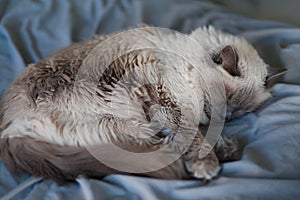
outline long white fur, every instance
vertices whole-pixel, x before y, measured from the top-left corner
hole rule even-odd
[[[15,87],[18,95],[7,93],[6,99],[10,99],[11,104],[4,104],[3,124],[8,125],[1,133],[1,138],[23,137],[27,136],[52,143],[57,144],[75,146],[88,146],[94,144],[108,143],[118,140],[127,140],[129,135],[133,138],[148,137],[155,134],[161,127],[159,120],[148,122],[143,115],[143,110],[137,102],[129,101],[133,94],[125,90],[121,81],[115,89],[108,103],[100,99],[96,101],[92,93],[98,89],[91,83],[79,83],[77,91],[65,91],[65,96],[55,103],[54,108],[50,107],[48,103],[41,100],[37,107],[33,106],[25,90],[22,86]],[[222,75],[224,84],[234,91],[242,89],[251,90],[258,94],[255,100],[259,104],[269,97],[269,93],[264,91],[263,82],[267,72],[267,68],[254,49],[243,39],[219,32],[210,26],[209,28],[199,28],[186,37],[198,42],[200,51],[196,52],[194,48],[188,48],[183,45],[184,41],[178,41],[177,34],[171,35],[166,44],[176,45],[178,49],[184,47],[183,51],[192,57],[197,53],[199,62],[197,66],[192,66],[186,61],[181,58],[176,59],[173,55],[154,53],[149,50],[138,53],[134,58],[140,66],[133,71],[137,75],[147,74],[147,82],[154,82],[161,81],[166,88],[172,88],[177,102],[188,114],[185,119],[191,119],[193,125],[209,122],[203,111],[205,86],[199,76],[208,81],[215,77],[205,77],[206,70],[214,70]],[[231,45],[235,47],[239,57],[239,65],[244,78],[230,76],[222,67],[214,64],[209,57],[222,49],[226,45]],[[149,41],[161,48],[159,41],[155,44],[155,39],[159,33],[155,33]],[[197,94],[199,102],[192,102],[193,94]],[[31,71],[30,66],[25,71],[23,77]],[[143,36],[136,35],[135,41]],[[156,61],[143,63],[151,59]],[[198,70],[187,70],[194,67]],[[163,78],[159,78],[160,74],[163,74]],[[186,88],[191,88],[188,93]],[[199,69],[204,76],[199,73]]]

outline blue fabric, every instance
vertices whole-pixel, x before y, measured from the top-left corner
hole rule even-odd
[[[101,180],[97,180],[80,177],[74,182],[62,187],[50,180],[36,179],[27,174],[11,175],[1,162],[0,167],[0,197],[6,195],[15,199],[155,199],[296,199],[300,198],[300,99],[300,35],[300,29],[286,24],[275,22],[250,19],[230,12],[220,6],[199,1],[184,0],[146,0],[142,1],[134,0],[84,0],[61,1],[57,0],[29,0],[25,1],[15,0],[0,0],[0,91],[3,91],[27,64],[37,61],[55,50],[91,36],[96,33],[107,33],[129,27],[135,27],[143,22],[152,25],[175,29],[184,32],[189,32],[199,26],[211,24],[222,30],[245,37],[254,45],[267,63],[275,67],[284,66],[289,69],[284,83],[276,85],[272,90],[273,96],[262,108],[237,120],[227,123],[224,129],[224,134],[237,137],[241,147],[242,158],[238,161],[225,163],[220,177],[205,185],[199,181],[164,180],[122,175],[110,175]]]

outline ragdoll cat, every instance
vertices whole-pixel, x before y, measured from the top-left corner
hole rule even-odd
[[[1,143],[1,156],[10,170],[22,169],[35,175],[51,178],[58,181],[75,179],[80,174],[92,177],[98,177],[111,173],[128,173],[122,169],[126,164],[117,169],[101,163],[90,151],[89,147],[105,149],[105,145],[113,143],[129,151],[140,152],[154,151],[166,145],[169,151],[180,155],[180,159],[164,169],[142,174],[154,177],[171,178],[184,178],[188,176],[208,180],[217,175],[220,169],[220,161],[228,159],[235,149],[231,141],[221,138],[214,148],[205,138],[205,134],[200,132],[199,127],[210,124],[213,110],[223,110],[212,106],[212,98],[217,98],[226,105],[225,113],[220,113],[221,118],[232,119],[257,109],[270,95],[266,85],[268,74],[268,67],[258,55],[254,48],[241,38],[218,31],[211,27],[198,29],[190,34],[182,36],[175,32],[165,32],[158,28],[145,27],[126,35],[121,33],[104,36],[96,36],[92,39],[71,46],[61,50],[34,64],[29,65],[5,93],[2,98],[0,119]],[[212,90],[221,90],[224,89],[224,99],[211,94]],[[128,46],[140,43],[145,45],[144,50],[138,47],[128,48]],[[185,56],[176,55],[177,50]],[[119,54],[114,59],[113,54]],[[169,51],[168,45],[172,46]]]

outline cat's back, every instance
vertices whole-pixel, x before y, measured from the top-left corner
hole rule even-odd
[[[29,64],[6,91],[2,96],[1,101],[1,118],[0,116],[1,123],[1,127],[5,127],[12,123],[17,123],[16,121],[21,118],[24,119],[24,116],[30,116],[30,113],[38,117],[39,113],[51,113],[51,111],[59,109],[59,105],[63,107],[63,105],[67,104],[68,98],[72,92],[77,73],[83,61],[90,52],[93,49],[107,37],[103,36],[96,36],[91,39],[62,49],[33,64]]]
[[[11,137],[28,135],[35,138],[44,137],[55,143],[77,145],[77,141],[87,144],[95,142],[89,133],[102,133],[97,135],[99,141],[110,141],[102,135],[112,135],[106,122],[110,123],[115,131],[115,124],[125,127],[139,127],[137,133],[145,129],[146,134],[154,129],[147,116],[148,111],[152,105],[158,104],[162,106],[173,105],[172,109],[184,107],[184,111],[189,109],[194,116],[190,116],[197,124],[200,119],[203,101],[198,68],[186,61],[189,57],[197,58],[197,65],[203,67],[207,64],[204,52],[189,48],[189,44],[195,44],[185,36],[181,36],[177,33],[165,33],[160,29],[147,29],[128,34],[99,36],[92,39],[63,49],[34,64],[29,65],[5,93],[1,110],[2,117],[1,122],[2,130],[1,137],[7,136]],[[187,58],[181,57],[176,54],[176,50],[187,56]],[[196,93],[198,95],[200,104],[193,101]],[[109,61],[116,52],[122,55]],[[139,49],[140,45],[146,45],[146,49]],[[132,51],[130,44],[136,49]],[[169,51],[163,52],[164,48]],[[105,40],[110,36],[110,40]]]
[[[24,70],[21,75],[17,78],[9,89],[6,93],[6,95],[10,93],[16,93],[15,89],[17,90],[30,99],[37,103],[43,101],[44,101],[48,98],[55,99],[55,96],[59,96],[61,92],[68,90],[73,86],[76,78],[77,73],[83,61],[86,57],[98,44],[102,42],[106,38],[103,36],[96,36],[89,40],[76,44],[70,46],[62,49],[52,54],[36,63],[28,65]]]

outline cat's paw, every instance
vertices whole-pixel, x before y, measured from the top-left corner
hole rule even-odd
[[[217,143],[215,147],[215,152],[220,162],[224,162],[238,160],[240,157],[238,150],[239,150],[239,147],[237,139],[233,138],[230,138],[222,136]]]
[[[217,159],[215,158],[208,157],[206,158],[201,159],[197,160],[190,160],[185,162],[185,165],[188,172],[192,174],[192,176],[198,179],[203,179],[205,182],[210,180],[218,175],[221,169],[221,168]]]

